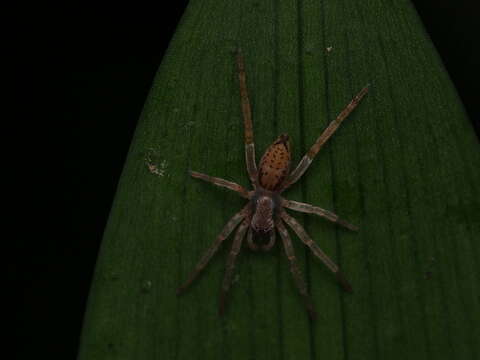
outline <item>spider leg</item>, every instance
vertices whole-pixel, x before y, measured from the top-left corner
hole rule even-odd
[[[233,242],[232,247],[228,256],[226,264],[226,269],[221,289],[219,307],[219,312],[221,316],[224,314],[226,296],[230,288],[232,282],[232,278],[235,266],[235,260],[241,249],[242,243],[246,232],[249,226],[249,222],[246,218],[238,228]]]
[[[337,281],[341,284],[345,291],[352,292],[352,288],[348,281],[347,281],[337,265],[330,259],[310,237],[306,232],[304,228],[300,224],[297,220],[292,217],[283,210],[280,215],[283,220],[291,227],[304,244],[308,246],[317,257],[336,275]]]
[[[296,259],[293,246],[289,235],[287,230],[283,224],[282,220],[278,218],[275,223],[276,226],[281,236],[283,243],[285,252],[287,257],[290,262],[290,270],[293,276],[296,286],[303,298],[304,302],[309,314],[312,319],[316,317],[316,313],[313,307],[313,305],[307,290],[307,286],[303,278]]]
[[[256,186],[257,172],[255,157],[255,148],[253,134],[253,129],[250,103],[247,90],[245,68],[244,59],[240,49],[238,49],[236,57],[239,81],[241,101],[241,104],[244,122],[244,130],[245,152],[246,164],[247,170],[250,180],[254,187]]]
[[[233,191],[238,193],[241,196],[247,199],[251,198],[250,197],[249,193],[246,189],[239,185],[233,182],[228,181],[222,178],[214,177],[201,173],[194,171],[190,171],[190,175],[195,178],[197,178],[213,184],[220,187],[226,188]]]
[[[200,260],[194,269],[190,274],[186,282],[177,289],[177,296],[184,292],[187,287],[192,283],[208,263],[213,256],[216,252],[221,244],[230,234],[239,223],[247,216],[249,209],[249,204],[247,204],[241,211],[237,213],[229,220],[208,250],[204,253]]]
[[[319,151],[327,141],[335,132],[342,122],[355,108],[368,91],[369,85],[367,85],[360,91],[342,111],[335,120],[333,120],[318,138],[307,153],[306,153],[297,166],[290,174],[288,179],[282,187],[282,191],[286,189],[300,179],[301,177],[308,168]]]
[[[358,231],[358,227],[347,222],[341,219],[334,213],[319,207],[314,206],[309,204],[290,200],[282,199],[282,206],[289,209],[301,212],[306,213],[314,214],[322,217],[330,221],[338,224],[350,230],[354,231]]]

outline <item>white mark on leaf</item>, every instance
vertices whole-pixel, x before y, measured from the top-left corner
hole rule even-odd
[[[149,155],[145,158],[145,162],[148,168],[151,173],[156,175],[162,177],[165,175],[167,167],[168,167],[168,162],[164,159],[158,164],[157,162],[152,160],[152,157],[153,156]]]

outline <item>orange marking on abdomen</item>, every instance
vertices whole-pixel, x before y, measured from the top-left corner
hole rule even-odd
[[[285,179],[289,172],[290,164],[290,153],[285,143],[278,142],[271,145],[267,150],[260,161],[259,178],[259,184],[264,188],[271,191],[276,191]]]

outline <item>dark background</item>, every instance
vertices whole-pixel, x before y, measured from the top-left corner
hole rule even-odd
[[[51,115],[37,120],[49,128],[48,143],[41,146],[51,148],[38,170],[43,185],[37,205],[41,220],[23,226],[33,228],[36,235],[18,243],[7,259],[7,280],[18,286],[10,287],[16,295],[11,305],[16,311],[7,311],[7,316],[12,316],[15,353],[21,358],[37,358],[45,354],[50,359],[72,359],[76,357],[83,316],[99,245],[131,138],[155,73],[188,1],[176,1],[175,8],[158,5],[154,8],[134,9],[96,9],[83,13],[71,8],[58,17],[52,12],[30,27],[29,37],[32,41],[22,53],[23,75],[28,74],[25,80],[37,93],[36,105]],[[479,119],[478,94],[474,92],[474,75],[478,76],[479,57],[473,55],[473,43],[478,29],[475,23],[478,12],[473,7],[473,1],[461,0],[417,1],[415,5],[460,95],[471,120]],[[479,132],[478,123],[474,123],[478,136]]]

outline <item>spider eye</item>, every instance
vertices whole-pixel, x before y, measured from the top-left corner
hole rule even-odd
[[[261,196],[256,202],[256,207],[255,212],[252,218],[251,225],[253,230],[257,233],[261,234],[265,234],[269,232],[273,227],[273,208],[274,204],[271,198],[266,196]]]

